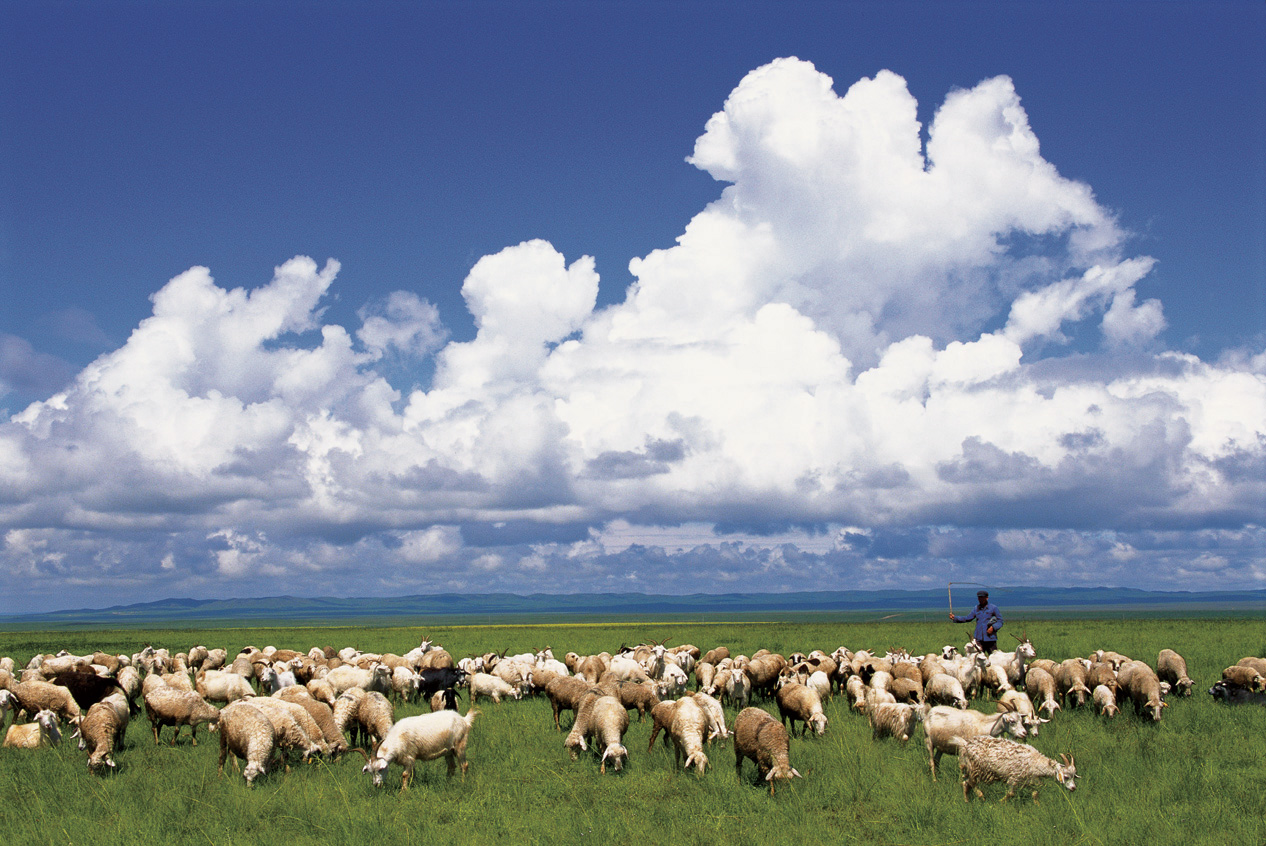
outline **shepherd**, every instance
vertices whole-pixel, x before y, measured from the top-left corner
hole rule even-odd
[[[1003,626],[1003,620],[996,605],[990,602],[988,592],[984,590],[977,591],[978,605],[969,615],[957,616],[950,612],[949,616],[952,621],[961,623],[975,620],[976,624],[973,637],[984,653],[989,654],[995,651],[997,647],[997,631]]]

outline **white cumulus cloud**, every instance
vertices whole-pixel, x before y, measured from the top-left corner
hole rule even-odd
[[[349,592],[348,573],[373,574],[365,589],[627,589],[630,578],[794,588],[807,577],[878,586],[894,571],[913,581],[940,576],[953,560],[1014,559],[1021,571],[1053,579],[1128,578],[1130,566],[1260,581],[1245,553],[1266,516],[1266,354],[1251,350],[1216,364],[1157,348],[1164,309],[1141,294],[1154,260],[1126,254],[1126,236],[1086,185],[1065,178],[1044,157],[1012,81],[1002,76],[947,95],[924,136],[905,80],[886,70],[837,94],[833,81],[806,62],[783,58],[748,74],[707,124],[689,161],[727,184],[685,227],[677,242],[629,263],[635,280],[620,303],[597,309],[598,270],[589,256],[566,257],[544,240],[527,241],[478,260],[461,287],[478,333],[452,342],[433,305],[407,290],[361,308],[358,329],[326,322],[321,303],[336,283],[339,264],[295,257],[256,290],[220,288],[205,267],[181,273],[153,295],[154,309],[121,348],[102,355],[56,394],[0,422],[0,584],[44,568],[204,592],[293,575]],[[1179,568],[1181,542],[1151,548],[1152,533],[1169,531],[1218,550]],[[661,538],[653,528],[715,542],[603,544],[613,526],[629,537]]]

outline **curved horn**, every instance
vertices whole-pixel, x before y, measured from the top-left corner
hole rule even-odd
[[[1068,754],[1061,753],[1060,757],[1063,762],[1065,766],[1070,766],[1072,762]]]
[[[371,760],[370,755],[362,748],[358,747],[354,747],[346,751],[360,753],[365,759],[367,763]]]

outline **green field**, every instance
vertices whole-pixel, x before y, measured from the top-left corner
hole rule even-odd
[[[1040,656],[1060,659],[1106,647],[1154,663],[1160,648],[1175,648],[1186,657],[1198,691],[1191,699],[1172,699],[1159,726],[1138,720],[1129,709],[1112,721],[1085,712],[1059,713],[1032,744],[1047,754],[1072,753],[1077,760],[1078,790],[1070,794],[1048,781],[1038,797],[1001,804],[1002,786],[986,788],[987,801],[963,803],[955,758],[943,758],[936,784],[930,778],[921,730],[908,744],[872,740],[869,725],[838,696],[825,707],[830,723],[826,736],[792,739],[791,761],[804,776],[773,797],[757,783],[750,760],[738,780],[731,747],[709,746],[712,767],[703,777],[674,771],[672,752],[659,744],[647,753],[650,723],[633,721],[626,739],[631,759],[624,773],[600,775],[595,757],[569,761],[545,700],[482,704],[470,740],[468,777],[447,781],[443,761],[419,763],[411,789],[401,794],[399,768],[391,768],[385,789],[373,789],[357,755],[267,775],[249,790],[231,768],[217,778],[218,738],[201,730],[201,744],[191,747],[186,728],[177,747],[155,747],[144,715],[133,721],[114,776],[91,777],[74,742],[38,751],[0,749],[0,832],[12,844],[214,843],[219,844],[725,843],[1064,844],[1266,843],[1266,707],[1221,707],[1203,691],[1241,656],[1266,654],[1266,630],[1252,619],[1112,620],[1028,620],[1026,629]],[[649,640],[778,652],[901,647],[921,653],[962,641],[968,630],[947,622],[640,623],[526,626],[214,628],[0,633],[0,652],[23,664],[36,652],[136,652],[147,642],[179,652],[199,643],[235,651],[248,644],[303,649],[321,645],[403,653],[429,635],[456,656],[493,650],[525,651],[550,645],[559,657],[568,649],[584,654]],[[397,718],[426,709],[397,705]]]

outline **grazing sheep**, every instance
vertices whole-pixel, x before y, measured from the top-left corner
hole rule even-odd
[[[915,705],[922,704],[924,700],[924,688],[921,682],[908,678],[902,677],[893,679],[888,688],[897,702]]]
[[[1264,677],[1266,677],[1266,659],[1252,656],[1247,656],[1237,661],[1237,666],[1246,666],[1252,668]]]
[[[1118,672],[1118,680],[1121,692],[1133,702],[1136,714],[1140,715],[1147,714],[1153,722],[1160,722],[1163,708],[1168,707],[1162,698],[1160,681],[1153,670],[1142,661],[1128,661],[1123,664]]]
[[[478,672],[468,677],[468,683],[470,691],[470,700],[473,705],[481,697],[489,699],[499,704],[502,698],[518,700],[522,698],[522,693],[520,689],[509,684],[496,675]]]
[[[1088,667],[1078,659],[1070,658],[1061,663],[1055,676],[1056,685],[1063,703],[1072,707],[1083,707],[1092,692],[1086,683]]]
[[[997,711],[1013,711],[1021,715],[1024,725],[1029,734],[1036,738],[1039,734],[1040,725],[1050,721],[1039,717],[1033,704],[1026,692],[1011,690],[1007,690],[1000,695],[997,701]]]
[[[779,688],[775,694],[781,718],[785,726],[790,719],[790,729],[793,734],[797,720],[802,721],[801,734],[804,735],[810,727],[818,737],[825,733],[828,721],[823,711],[822,703],[816,692],[804,685],[792,683]]]
[[[61,686],[45,681],[34,680],[20,682],[10,688],[14,703],[15,712],[33,714],[41,710],[50,710],[57,714],[60,720],[70,725],[77,725],[81,719],[82,711],[69,690]]]
[[[313,698],[328,705],[333,708],[338,695],[334,690],[333,686],[323,678],[313,678],[307,682],[305,686]]]
[[[249,703],[264,714],[278,732],[276,748],[285,754],[292,750],[297,750],[304,761],[327,752],[320,729],[310,714],[298,704],[271,697],[254,697]]]
[[[53,674],[49,679],[51,683],[63,687],[69,691],[82,712],[85,713],[92,706],[114,692],[124,692],[116,679],[98,675],[93,671],[64,671]]]
[[[1225,668],[1222,673],[1222,680],[1250,691],[1261,691],[1266,690],[1266,677],[1251,666],[1242,664]]]
[[[647,751],[649,752],[653,749],[656,738],[661,731],[665,732],[663,742],[665,746],[669,746],[671,734],[667,733],[672,721],[677,704],[676,700],[662,700],[651,709],[652,726]]]
[[[587,690],[574,707],[575,716],[570,730],[564,741],[564,747],[568,750],[571,760],[576,760],[580,750],[587,750],[586,740],[589,733],[589,727],[593,704],[600,697],[606,695],[601,689],[595,687]]]
[[[0,728],[2,728],[7,718],[8,711],[14,707],[12,693],[7,688],[0,688]]]
[[[1092,692],[1092,705],[1095,713],[1110,718],[1116,715],[1119,711],[1114,691],[1105,685],[1101,684],[1096,686]]]
[[[1101,685],[1108,687],[1115,696],[1119,688],[1117,673],[1109,662],[1095,662],[1086,670],[1085,685],[1093,692],[1094,688]]]
[[[945,674],[937,674],[927,681],[924,692],[924,700],[930,705],[952,706],[961,709],[966,709],[969,703],[962,685],[956,676]]]
[[[618,682],[614,689],[614,694],[625,708],[629,710],[636,709],[638,713],[638,722],[642,721],[645,714],[651,711],[655,705],[661,701],[656,685],[631,682]]]
[[[921,721],[929,706],[916,706],[904,704],[880,703],[868,709],[867,715],[872,727],[872,737],[876,740],[885,737],[894,737],[904,743],[913,735],[916,723]]]
[[[973,710],[961,710],[947,706],[930,707],[924,721],[924,727],[932,777],[935,782],[937,767],[942,754],[958,754],[955,739],[963,740],[982,735],[999,736],[1006,732],[1018,739],[1023,739],[1027,734],[1021,715],[1014,712],[1001,712],[989,715]]]
[[[349,746],[346,739],[335,722],[332,708],[309,695],[304,687],[290,686],[279,691],[273,696],[298,705],[307,711],[319,730],[321,736],[312,738],[324,743],[328,754],[337,757],[348,750]]]
[[[866,694],[868,689],[862,679],[857,675],[850,675],[845,682],[844,686],[846,694],[850,697],[850,707],[854,710],[864,712],[866,708]]]
[[[781,674],[788,664],[787,660],[779,654],[766,654],[753,657],[744,670],[745,675],[751,680],[751,693],[759,693],[768,698],[774,695]]]
[[[704,712],[707,723],[707,734],[706,741],[710,743],[719,738],[724,741],[730,736],[725,723],[724,710],[720,702],[708,694],[697,692],[691,696]]]
[[[1037,786],[1043,778],[1053,777],[1068,790],[1075,790],[1076,769],[1073,759],[1062,755],[1063,763],[1058,763],[1029,746],[1004,738],[985,736],[979,736],[960,741],[959,764],[963,777],[964,801],[969,801],[973,788],[979,798],[984,798],[977,785],[1001,781],[1007,782],[1008,790],[1001,801],[1013,798],[1021,786],[1033,786],[1033,800],[1037,799]]]
[[[696,679],[696,689],[699,691],[707,691],[712,685],[717,669],[714,664],[707,662],[700,662],[695,665],[694,671]]]
[[[219,711],[196,693],[191,691],[184,691],[165,686],[157,686],[144,694],[144,701],[153,732],[156,746],[158,745],[161,728],[167,725],[176,726],[170,744],[175,746],[182,726],[187,725],[191,728],[192,745],[197,746],[196,732],[197,726],[202,723],[209,723],[213,726],[218,722]]]
[[[464,717],[453,711],[446,710],[404,718],[396,722],[371,757],[367,755],[367,762],[362,771],[371,774],[374,787],[383,785],[383,775],[393,762],[403,767],[401,791],[408,788],[416,761],[426,761],[444,757],[447,762],[449,779],[460,764],[463,781],[467,771],[466,750],[470,728],[479,712],[471,708]]]
[[[622,742],[623,736],[629,725],[628,711],[620,701],[612,696],[602,696],[595,699],[592,704],[588,724],[588,737],[593,741],[595,750],[602,746],[600,773],[604,774],[609,761],[616,772],[620,771],[628,758],[628,752]]]
[[[195,692],[210,702],[222,702],[227,704],[242,699],[254,696],[255,692],[248,679],[230,671],[216,670],[198,672],[195,683]]]
[[[87,766],[90,772],[97,772],[102,767],[115,768],[116,764],[111,756],[121,746],[130,718],[128,704],[122,693],[116,693],[91,706],[81,722],[79,729],[82,747],[89,751]]]
[[[759,780],[769,782],[772,796],[777,781],[786,781],[802,776],[791,765],[789,759],[789,736],[784,726],[767,712],[759,708],[749,707],[740,712],[735,720],[733,733],[736,758],[736,773],[741,782],[742,765],[745,758],[750,758],[757,766]]]
[[[243,775],[248,786],[252,786],[258,776],[267,772],[282,741],[282,731],[258,708],[251,701],[239,700],[226,706],[221,712],[219,731],[220,737],[220,752],[217,772],[222,777],[225,759],[230,752],[234,755],[235,767],[239,758],[246,762]]]
[[[1040,701],[1037,707],[1038,711],[1046,710],[1048,718],[1053,717],[1054,711],[1061,710],[1061,706],[1056,699],[1057,685],[1053,675],[1042,667],[1030,666],[1025,678],[1025,687],[1031,699]]]
[[[830,678],[830,674],[822,670],[816,670],[810,674],[805,684],[818,693],[820,699],[824,702],[828,702],[832,699],[833,690]],[[922,694],[922,687],[920,683],[915,683],[920,699]]]
[[[341,734],[349,737],[354,746],[357,742],[361,729],[356,717],[360,704],[367,692],[359,688],[351,688],[338,696],[333,705],[335,724]]]
[[[709,761],[703,750],[704,734],[708,720],[704,711],[693,697],[684,697],[678,701],[669,726],[669,734],[674,750],[675,765],[679,768],[689,769],[694,766],[698,775],[704,774]]]
[[[58,725],[58,717],[54,711],[47,709],[41,709],[36,714],[34,722],[20,725],[16,724],[10,726],[5,736],[4,747],[13,748],[35,749],[44,746],[55,746],[61,741],[61,735]]]
[[[717,666],[721,661],[731,657],[731,653],[729,648],[724,646],[720,646],[712,649],[703,655],[701,662],[709,663]]]
[[[547,684],[545,688],[546,697],[550,700],[553,710],[553,718],[556,729],[561,732],[560,715],[563,710],[570,710],[575,712],[577,706],[585,694],[598,689],[582,678],[570,677],[558,677]]]
[[[394,707],[386,696],[376,691],[370,691],[365,693],[356,710],[355,719],[370,742],[375,745],[384,739],[395,721]]]

